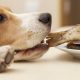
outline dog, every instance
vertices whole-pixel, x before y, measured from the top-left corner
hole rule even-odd
[[[45,43],[44,42],[45,37],[48,35],[51,29],[51,14],[47,13],[33,13],[27,14],[29,13],[19,14],[13,13],[9,8],[2,6],[0,6],[0,72],[4,72],[7,68],[10,63],[14,60],[14,61],[27,60],[31,60],[36,59],[42,56],[49,48],[49,46]]]

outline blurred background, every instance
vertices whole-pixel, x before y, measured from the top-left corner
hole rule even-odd
[[[12,10],[13,8],[13,11],[17,13],[21,13],[26,12],[24,13],[35,12],[47,12],[51,13],[53,18],[52,25],[52,31],[53,31],[59,27],[78,24],[80,23],[80,0],[0,0],[0,5],[5,5],[11,8]]]

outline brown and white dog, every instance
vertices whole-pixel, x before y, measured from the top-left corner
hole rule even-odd
[[[7,67],[13,60],[14,58],[14,61],[27,60],[31,60],[36,59],[42,56],[49,48],[50,47],[56,46],[66,42],[79,40],[80,42],[80,25],[75,26],[72,28],[68,30],[64,31],[57,32],[53,33],[49,33],[51,28],[51,15],[48,13],[39,13],[25,14],[27,13],[23,14],[17,14],[13,13],[10,9],[6,7],[0,6],[0,72],[1,72],[5,71]],[[49,40],[45,41],[45,39],[46,38]]]
[[[0,6],[0,72],[6,71],[5,70],[7,67],[13,60],[14,59],[15,61],[20,60],[32,60],[38,58],[44,54],[48,49],[49,48],[47,44],[43,43],[42,42],[48,34],[50,32],[51,26],[51,15],[48,13],[39,13],[25,14],[27,13],[23,14],[17,14],[13,13],[10,9],[2,6]]]

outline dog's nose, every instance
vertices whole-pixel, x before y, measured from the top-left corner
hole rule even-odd
[[[51,24],[51,14],[47,13],[42,13],[41,15],[40,13],[39,21],[45,24],[48,24],[46,23]]]

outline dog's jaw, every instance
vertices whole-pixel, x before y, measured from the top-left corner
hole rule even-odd
[[[48,51],[49,47],[47,44],[40,44],[32,48],[26,50],[16,51],[16,55],[14,57],[14,61],[18,61],[27,60],[28,61],[37,59],[44,55],[44,53],[46,53]]]

